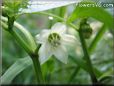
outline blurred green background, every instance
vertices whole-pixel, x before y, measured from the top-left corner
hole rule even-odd
[[[65,84],[69,83],[74,84],[87,84],[91,83],[90,77],[88,73],[82,69],[81,69],[78,71],[76,76],[70,80],[72,82],[68,82],[71,77],[71,76],[78,65],[76,65],[74,61],[69,57],[68,63],[66,65],[54,58],[52,58],[42,65],[43,76],[47,79],[46,83],[53,84]],[[106,74],[109,75],[114,75],[114,69],[113,71],[114,63],[114,51],[113,34],[113,30],[107,30],[104,34],[103,36],[98,43],[96,47],[94,52],[91,55],[91,59],[93,66],[94,66],[99,70],[100,70],[102,74],[108,73]],[[2,30],[2,74],[16,61],[19,59],[27,56],[27,53],[23,50],[9,33],[4,30]],[[18,22],[30,31],[33,36],[35,37],[35,35],[39,33],[41,30],[46,29],[50,29],[53,24],[60,21],[54,18],[52,19],[54,20],[48,19],[52,16],[49,16],[41,14],[25,14],[21,16],[16,20]],[[17,76],[16,77],[12,82],[12,84],[34,84],[36,81],[35,77],[34,72],[33,66],[31,65]],[[50,12],[54,14],[58,15],[62,17],[65,15],[65,17],[68,17],[69,15],[73,10],[75,6],[76,5],[71,5],[69,6],[56,8],[44,12]],[[93,30],[93,34],[92,34],[91,38],[86,40],[87,44],[88,47],[89,45],[95,36],[98,31],[99,31],[101,23],[91,18],[89,20],[91,26]],[[71,47],[68,53],[72,54],[76,53],[76,57],[81,58],[83,55],[83,51],[81,50],[81,46],[77,45],[75,45],[75,49],[74,51]],[[68,30],[70,34],[74,34],[80,43],[80,41],[78,35],[79,34],[72,29],[70,29]],[[105,83],[112,83],[112,79],[107,80]],[[66,11],[64,13],[66,14],[62,15],[62,11]],[[107,9],[109,8],[104,8]],[[111,10],[110,12],[112,12]]]

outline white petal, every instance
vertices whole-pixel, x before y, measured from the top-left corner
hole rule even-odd
[[[29,0],[29,4],[31,4],[27,7],[29,8],[23,8],[21,13],[29,13],[36,12],[43,11],[51,9],[56,8],[63,6],[70,5],[71,4],[80,2],[80,0],[72,0],[70,1],[62,0],[62,4],[61,1],[57,0],[52,1],[54,0]]]
[[[52,31],[52,32],[65,33],[66,33],[66,30],[67,28],[65,24],[59,22],[55,24],[54,24],[51,29]]]
[[[66,34],[65,33],[62,37],[62,44],[69,45],[71,46],[77,44],[75,43],[79,43],[78,42],[75,36]]]
[[[41,64],[45,63],[51,56],[52,54],[51,50],[52,52],[50,45],[47,43],[43,44],[42,44],[41,48],[39,50],[39,59]]]
[[[38,43],[42,43],[46,42],[47,39],[50,32],[50,30],[43,30],[39,33],[41,34],[36,35],[36,42]]]
[[[63,46],[62,46],[58,48],[54,51],[53,52],[56,58],[62,62],[66,64],[68,59],[68,54],[66,48]]]

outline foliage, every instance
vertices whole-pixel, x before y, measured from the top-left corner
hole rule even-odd
[[[16,15],[20,12],[22,8],[27,8],[28,4],[29,4],[28,1],[29,0],[4,0],[3,3],[4,8],[3,6],[4,10],[3,13],[4,11],[4,15],[12,16]]]
[[[73,4],[69,5],[64,4],[63,6],[57,7],[53,9],[47,8],[47,10],[46,11],[42,10],[42,12],[37,11],[37,12],[26,13],[18,14],[22,11],[20,10],[27,8],[28,4],[28,0],[4,0],[2,8],[3,9],[3,13],[1,17],[2,33],[2,49],[2,75],[0,78],[2,84],[32,84],[39,83],[54,84],[95,84],[93,83],[102,84],[106,84],[108,85],[113,84],[114,77],[113,62],[113,46],[114,48],[112,30],[114,28],[113,25],[113,18],[111,14],[104,8],[100,7],[80,7],[80,4],[95,4],[95,2],[81,2],[77,5]],[[61,22],[65,24],[69,27],[68,32],[68,34],[76,36],[77,42],[75,45],[71,44],[72,46],[71,47],[67,47],[69,51],[68,52],[69,56],[67,64],[63,64],[58,60],[54,58],[56,56],[50,56],[53,57],[48,60],[48,61],[41,65],[38,59],[39,58],[38,51],[41,45],[37,45],[35,39],[36,34],[41,32],[42,30],[47,28],[51,28],[56,22]],[[87,34],[88,27],[89,27],[89,31],[92,30],[91,35],[88,37]],[[83,22],[86,17],[85,23],[83,24],[86,24],[87,28],[80,23]],[[15,16],[13,23],[11,23],[13,19],[11,19]],[[85,39],[85,35],[86,36],[89,38]],[[73,11],[70,10],[73,9]],[[9,26],[11,25],[12,27]]]

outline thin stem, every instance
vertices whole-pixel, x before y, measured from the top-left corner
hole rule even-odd
[[[85,61],[80,58],[74,58],[74,56],[73,55],[69,55],[69,57],[72,61],[76,63],[83,69],[88,72],[89,72],[89,68]]]
[[[13,17],[8,17],[8,23],[7,21],[8,25],[8,30],[12,30],[13,28],[14,23],[15,19],[14,15]]]
[[[89,53],[91,54],[94,50],[98,42],[101,38],[106,30],[106,28],[104,24],[101,29],[99,30],[99,32],[96,34],[95,38],[93,40],[91,43],[89,47]],[[78,65],[78,68],[75,69],[74,72],[71,74],[72,79],[69,79],[69,82],[71,82],[77,74],[77,72],[75,73],[76,70],[78,71],[81,69]],[[84,56],[83,59],[84,59]],[[75,73],[75,74],[74,73]],[[72,76],[73,76],[73,77]]]
[[[29,49],[29,45],[28,47],[26,43],[17,33],[13,30],[14,29],[8,30],[8,25],[1,21],[1,23],[3,27],[4,29],[5,27],[5,30],[9,32],[16,40],[20,45],[21,46],[25,49],[25,51],[29,54],[32,52],[30,48]]]
[[[55,18],[56,18],[61,21],[66,22],[66,19],[54,14],[47,12],[34,12],[30,14],[41,14],[51,16]],[[78,27],[73,24],[74,23],[67,23],[68,25],[78,31]],[[23,15],[21,14],[17,16]],[[25,13],[23,14],[28,14],[26,13]]]
[[[29,49],[29,45],[28,47],[27,44],[17,33],[12,30],[10,30],[9,33],[15,38],[18,43],[18,45],[19,43],[21,47],[22,46],[29,55],[31,52],[32,52],[30,48]]]
[[[80,67],[79,66],[75,68],[75,72],[74,70],[72,74],[70,77],[68,82],[70,83],[74,78],[74,76],[76,76],[79,71]]]
[[[37,80],[39,84],[43,83],[43,79],[41,69],[40,63],[38,58],[39,56],[37,52],[38,52],[39,46],[36,50],[36,51],[33,52],[28,44],[15,32],[13,28],[13,25],[10,26],[10,24],[14,24],[9,22],[11,21],[9,18],[8,22],[8,26],[4,23],[2,21],[2,25],[6,28],[8,28],[8,30],[7,30],[17,41],[26,51],[31,57],[32,59],[35,70]],[[14,22],[13,20],[12,22]]]
[[[31,48],[33,52],[35,50],[37,46],[36,45],[34,40],[30,32],[25,28],[21,25],[15,21],[14,24],[14,26],[18,29],[23,33],[27,40],[29,45],[31,45],[32,48]],[[7,23],[8,21],[9,20],[5,17],[1,16],[1,20]],[[7,28],[4,30],[8,30],[8,26]]]
[[[41,84],[43,81],[41,69],[39,60],[38,59],[39,55],[38,57],[38,54],[32,54],[35,52],[30,51],[30,50],[28,46],[26,46],[27,44],[22,40],[24,39],[22,39],[17,35],[19,34],[17,34],[12,30],[10,30],[10,33],[13,34],[11,35],[15,37],[15,38],[19,43],[26,51],[31,57],[32,59],[35,70],[36,75],[38,83]]]
[[[83,36],[81,29],[80,28],[79,33],[80,39],[82,46],[84,54],[85,59],[88,66],[90,68],[89,73],[91,77],[93,84],[98,82],[93,70],[92,64],[90,58],[87,48],[86,43]]]
[[[37,80],[38,84],[43,84],[43,76],[42,75],[40,63],[38,57],[39,57],[38,54],[35,54],[31,55],[31,56],[33,63],[34,67]]]

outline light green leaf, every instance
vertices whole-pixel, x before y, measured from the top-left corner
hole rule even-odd
[[[12,66],[8,68],[4,74],[2,75],[0,79],[2,85],[3,84],[7,84],[11,83],[11,82],[18,74],[31,65],[32,65],[32,61],[30,57],[29,56],[24,58],[23,58],[16,61]]]
[[[94,2],[82,2],[78,4],[71,15],[68,19],[67,21],[70,22],[77,20],[78,18],[91,17],[92,17],[102,22],[107,26],[111,28],[113,27],[113,17],[110,15],[112,14],[110,14],[105,10],[102,8],[97,6],[95,7],[90,7],[92,6],[88,7],[87,6],[81,7],[81,5],[93,4],[96,5]]]
[[[101,80],[105,77],[112,75],[113,75],[113,69],[112,67],[111,69],[110,69],[104,73],[99,77],[99,80]],[[113,76],[113,77],[114,77],[114,76]]]
[[[100,82],[104,84],[107,84],[107,86],[109,85],[113,85],[114,77],[114,75],[107,75],[109,76],[105,76],[100,79]]]

